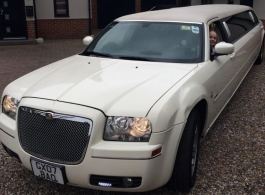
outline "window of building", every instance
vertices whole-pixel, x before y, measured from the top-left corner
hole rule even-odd
[[[54,0],[54,13],[55,17],[69,17],[69,9],[68,0]]]

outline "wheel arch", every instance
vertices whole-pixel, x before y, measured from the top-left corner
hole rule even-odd
[[[201,127],[200,128],[200,134],[201,136],[204,131],[205,126],[206,122],[207,115],[208,105],[207,101],[204,99],[203,99],[199,101],[192,110],[194,109],[198,110],[198,111],[200,114]]]
[[[180,158],[179,154],[183,154],[183,143],[185,143],[187,139],[187,136],[188,134],[185,135],[185,131],[188,131],[188,128],[187,130],[185,126],[184,128],[184,129],[180,138],[180,140],[177,144],[175,154],[174,163],[175,161],[174,166],[171,173],[171,176],[168,182],[169,187],[173,188],[173,189],[177,187],[179,191],[188,192],[190,187],[193,187],[196,177],[196,171],[194,178],[190,181],[194,181],[190,183],[187,183],[188,180],[186,180],[186,182],[176,185],[176,182],[178,177],[183,177],[183,175],[181,176],[180,175],[176,176],[175,174],[179,166],[175,166],[177,165],[176,163],[180,161],[180,160],[176,158]],[[195,104],[195,105],[190,111],[187,118],[188,121],[194,110],[195,112],[199,114],[200,126],[199,132],[199,136],[202,135],[203,130],[206,122],[207,114],[207,109],[208,105],[206,100],[205,99],[201,99],[200,101]],[[188,125],[188,123],[187,122],[184,126]],[[182,145],[181,147],[181,143],[182,141]],[[185,175],[184,178],[186,178],[187,179]],[[177,171],[180,172],[182,171]]]

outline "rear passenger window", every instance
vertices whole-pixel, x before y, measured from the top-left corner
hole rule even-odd
[[[231,36],[228,36],[228,42],[232,43],[234,42],[245,34],[249,31],[256,26],[257,22],[255,15],[253,15],[253,12],[249,11],[241,13],[240,13],[230,17],[226,18],[223,20],[226,24],[229,29]],[[225,23],[224,26],[225,28]]]

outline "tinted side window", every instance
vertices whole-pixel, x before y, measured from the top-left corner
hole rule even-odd
[[[230,17],[224,19],[223,21],[226,22],[227,25],[231,33],[231,35],[232,36],[228,37],[228,42],[232,43],[233,42],[234,42],[241,37],[246,33],[252,29],[256,24],[255,18],[254,17],[254,22],[252,18],[251,19],[250,11],[245,12],[241,13],[240,13]]]

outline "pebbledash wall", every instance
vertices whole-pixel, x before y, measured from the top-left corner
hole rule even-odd
[[[88,4],[89,0],[68,0],[69,6],[69,17],[55,17],[54,10],[54,0],[35,0],[36,9],[37,27],[38,37],[41,37],[45,39],[58,38],[83,38],[89,34],[89,16]],[[265,12],[263,11],[265,8],[265,0],[254,0],[253,7],[259,19],[261,19],[265,26]],[[92,29],[98,29],[98,21],[97,4],[98,0],[90,0],[91,4],[92,13],[91,22]],[[27,24],[28,38],[32,39],[36,38],[35,23],[34,17],[26,17]],[[141,12],[141,0],[135,0],[135,12]],[[203,0],[190,0],[190,5],[200,5]],[[226,4],[228,0],[214,0],[214,4]],[[33,6],[33,0],[25,0],[25,6]],[[240,4],[240,0],[234,0],[234,4]],[[182,0],[176,0],[176,4],[180,4]]]

